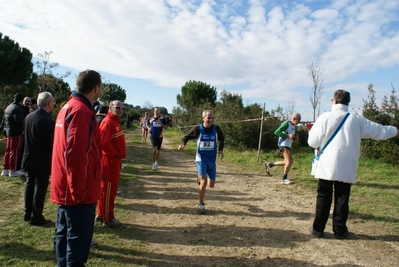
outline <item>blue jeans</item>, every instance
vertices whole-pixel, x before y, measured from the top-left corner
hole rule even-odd
[[[59,267],[82,267],[87,261],[94,228],[94,223],[96,203],[92,204],[83,204],[72,206],[67,206],[59,205],[57,215],[55,234],[57,263]]]

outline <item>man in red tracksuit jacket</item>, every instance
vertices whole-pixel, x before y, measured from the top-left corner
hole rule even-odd
[[[109,106],[109,111],[101,123],[100,128],[102,147],[102,157],[103,179],[101,183],[101,197],[98,204],[98,213],[96,217],[96,222],[101,222],[104,227],[118,227],[122,228],[125,226],[115,218],[114,211],[114,203],[116,195],[122,163],[122,159],[126,157],[126,147],[124,133],[122,128],[119,122],[123,114],[124,110],[123,103],[117,100],[113,100]]]
[[[98,72],[91,70],[85,70],[78,75],[76,85],[76,91],[72,92],[70,99],[63,107],[58,114],[55,125],[51,169],[51,183],[50,198],[52,202],[58,205],[55,235],[55,243],[57,262],[58,267],[75,266],[83,266],[87,261],[93,235],[96,204],[101,195],[101,138],[92,103],[100,97],[102,86],[101,76]]]

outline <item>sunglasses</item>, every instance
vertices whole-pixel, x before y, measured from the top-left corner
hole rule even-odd
[[[125,108],[124,107],[114,106],[115,109],[120,110],[124,110]]]
[[[213,117],[207,117],[208,120],[213,120],[215,118]]]

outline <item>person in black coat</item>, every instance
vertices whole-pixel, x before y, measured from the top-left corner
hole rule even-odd
[[[22,94],[18,93],[14,97],[14,102],[7,106],[4,113],[4,127],[7,139],[6,144],[6,149],[4,154],[3,163],[3,169],[1,173],[2,176],[16,177],[20,176],[25,175],[24,172],[20,171],[23,137],[22,133],[23,131],[23,120],[24,120],[22,104],[23,98],[24,98]]]
[[[44,203],[49,183],[49,179],[51,168],[52,149],[54,136],[54,122],[51,113],[54,109],[55,101],[50,92],[43,92],[38,95],[37,101],[39,108],[27,116],[24,121],[24,152],[22,162],[22,169],[27,173],[27,177],[25,189],[25,204],[24,221],[30,221],[30,225],[41,225],[51,223],[51,221],[44,218],[43,213]]]

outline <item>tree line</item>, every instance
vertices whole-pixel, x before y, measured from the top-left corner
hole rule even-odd
[[[274,130],[295,111],[295,103],[289,103],[285,110],[279,105],[270,111],[264,110],[258,103],[245,106],[241,95],[232,93],[227,90],[222,91],[218,100],[217,88],[201,81],[188,80],[181,88],[181,93],[176,96],[178,106],[174,107],[171,115],[165,107],[159,107],[163,115],[172,118],[175,123],[185,126],[194,125],[201,122],[201,112],[206,109],[212,109],[215,114],[215,122],[220,125],[224,132],[226,145],[238,150],[253,149],[258,149],[260,134],[262,138],[261,149],[266,150],[277,149],[277,138],[274,134]],[[0,108],[0,114],[2,118],[4,108],[11,103],[15,93],[21,93],[26,96],[34,97],[39,93],[45,91],[51,92],[59,105],[53,114],[57,114],[63,103],[67,101],[72,89],[63,79],[69,76],[70,72],[60,75],[54,75],[54,71],[59,65],[50,61],[51,52],[46,52],[38,55],[38,60],[32,63],[32,53],[26,48],[20,47],[18,43],[0,34]],[[398,108],[388,108],[398,106],[398,98],[393,87],[390,97],[385,97],[380,105],[387,108],[381,109],[377,109],[375,93],[372,83],[368,87],[368,98],[363,100],[365,109],[362,115],[373,121],[386,125],[399,126]],[[379,159],[392,163],[397,164],[399,160],[399,154],[391,151],[398,151],[399,139],[390,139],[385,141],[364,140],[361,147],[363,156]],[[312,63],[307,65],[308,75],[312,81],[311,93],[309,98],[313,109],[313,117],[316,118],[316,110],[320,113],[320,101],[324,86],[322,76],[323,70],[318,66]],[[104,81],[103,86],[103,92],[99,100],[104,105],[108,105],[109,101],[114,100],[126,101],[126,90],[117,84]],[[138,120],[146,112],[152,113],[153,106],[147,102],[143,107],[130,105],[125,103],[125,116],[129,115],[134,120]],[[307,137],[308,131],[306,127],[299,127],[297,133],[301,140],[297,145],[307,147]],[[246,121],[242,120],[262,118],[262,114],[265,118],[261,133],[260,133],[260,120]],[[37,72],[33,71],[35,65]]]

